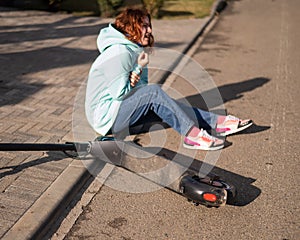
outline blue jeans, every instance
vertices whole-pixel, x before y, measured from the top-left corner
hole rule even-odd
[[[218,115],[213,113],[189,106],[175,100],[170,97],[161,89],[159,85],[147,85],[142,87],[132,90],[130,94],[125,97],[121,104],[115,121],[111,130],[114,135],[125,136],[131,134],[131,129],[137,126],[153,122],[164,122],[185,137],[193,126],[200,128],[208,129],[215,128]]]

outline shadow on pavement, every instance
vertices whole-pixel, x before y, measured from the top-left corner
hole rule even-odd
[[[254,78],[240,82],[231,84],[227,84],[214,89],[209,90],[197,95],[188,96],[185,98],[191,105],[201,109],[208,110],[208,107],[203,99],[209,99],[210,96],[216,96],[218,90],[224,103],[234,100],[239,99],[243,97],[243,93],[252,91],[268,83],[271,80],[268,78],[262,77]],[[270,126],[261,126],[254,123],[251,127],[242,132],[236,134],[247,134],[261,132],[270,129]],[[216,105],[210,105],[209,108],[214,108],[219,107]],[[218,113],[218,110],[213,110],[217,113]],[[178,100],[182,101],[183,99]]]
[[[98,18],[88,18],[88,20],[84,19],[84,24],[91,24],[89,25],[85,25],[81,22],[76,21],[84,18],[82,18],[72,16],[57,21],[53,23],[46,23],[26,24],[15,26],[0,26],[0,28],[3,32],[0,33],[0,44],[15,43],[21,43],[27,41],[36,41],[54,39],[68,38],[73,37],[96,36],[101,28],[107,25],[107,23],[99,24]],[[13,18],[17,19],[19,16],[5,16],[5,18]],[[55,16],[51,16],[51,14],[45,14],[48,16],[55,18]],[[25,16],[20,16],[23,18]],[[43,22],[43,19],[40,20]]]
[[[2,167],[0,169],[1,173],[0,174],[0,179],[7,176],[16,174],[28,168],[44,164],[44,163],[58,161],[62,160],[66,158],[66,155],[60,152],[47,152],[47,156],[39,158],[36,159],[28,162],[23,163],[19,165],[14,165]]]
[[[90,62],[93,57],[95,57],[95,51],[84,50],[59,47],[50,47],[37,50],[4,54],[1,54],[1,58],[7,59],[5,65],[1,66],[9,66],[11,72],[3,75],[0,79],[0,106],[17,104],[28,97],[38,92],[48,85],[40,81],[36,80],[36,82],[28,83],[25,76],[23,75],[43,71],[55,68],[78,65],[83,63]],[[78,82],[78,78],[74,78],[74,82]],[[65,86],[70,86],[70,82],[65,84]]]
[[[230,102],[228,101],[239,99],[243,97],[243,93],[252,91],[262,86],[270,81],[270,79],[269,78],[261,77],[256,77],[258,78],[254,78],[243,81],[237,83],[227,84],[214,89],[211,89],[200,94],[188,96],[185,99],[193,106],[203,109],[208,109],[208,107],[205,102],[204,99],[208,99],[212,96],[217,96],[217,94],[218,90],[223,100],[223,103]],[[210,106],[210,108],[218,107],[219,106],[213,105]]]
[[[204,169],[213,169],[210,173],[218,176],[223,180],[234,185],[237,190],[237,195],[233,201],[227,202],[227,204],[237,206],[245,206],[249,204],[255,200],[260,194],[261,190],[255,186],[251,184],[255,182],[255,179],[243,176],[221,168],[211,165],[200,160],[194,160],[189,168],[190,169],[201,173],[200,169],[205,165]],[[158,155],[167,159],[171,161],[176,158],[179,159],[184,159],[188,157],[179,153],[169,150],[170,149],[161,148],[159,152],[155,147],[151,147],[153,148],[145,148],[146,152],[147,150],[158,152],[157,156]]]
[[[80,18],[70,17],[50,24],[33,24],[13,26],[0,26],[0,45],[9,45],[14,44],[18,46],[24,44],[33,46],[26,50],[25,46],[12,52],[4,53],[0,54],[0,69],[1,73],[0,80],[0,106],[17,104],[32,95],[38,92],[48,85],[42,82],[42,81],[26,78],[25,74],[35,73],[52,69],[78,65],[91,62],[98,56],[98,50],[88,50],[77,48],[65,47],[64,45],[72,42],[86,36],[97,36],[100,29],[107,25],[107,23],[100,24],[96,22],[97,18],[85,20],[84,23],[95,24],[93,25],[84,25],[75,21]],[[62,39],[62,43],[54,43],[54,46],[49,45],[46,41],[51,40],[59,40]],[[64,38],[71,38],[69,41]],[[19,16],[10,16],[16,18]],[[43,79],[48,80],[44,76]]]

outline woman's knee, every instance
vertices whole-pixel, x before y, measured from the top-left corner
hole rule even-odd
[[[148,91],[162,91],[161,87],[159,85],[155,84],[150,84],[152,85],[148,85],[144,87],[147,88]]]
[[[155,84],[150,85],[146,86],[148,87],[146,91],[147,91],[148,94],[152,94],[159,95],[164,92],[159,85]]]
[[[152,85],[147,85],[140,88],[134,89],[134,91],[132,91],[132,94],[129,94],[128,97],[131,96],[137,97],[138,95],[145,96],[145,93],[147,97],[156,96],[164,94],[164,92],[159,85],[155,84],[150,84]]]

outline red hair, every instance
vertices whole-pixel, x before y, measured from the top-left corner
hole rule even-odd
[[[127,8],[129,9],[126,9],[122,12],[116,17],[114,25],[116,29],[123,33],[126,37],[129,40],[138,44],[142,36],[142,26],[144,22],[144,18],[147,17],[149,18],[150,26],[152,29],[151,21],[151,17],[149,13],[145,10],[137,9],[133,9]],[[152,47],[154,43],[154,38],[152,34],[150,34],[149,42],[148,47]]]

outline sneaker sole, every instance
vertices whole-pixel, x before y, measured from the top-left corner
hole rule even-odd
[[[228,136],[228,135],[236,133],[241,131],[251,126],[252,124],[253,126],[253,122],[250,122],[250,123],[242,127],[232,130],[217,134],[220,136]]]
[[[190,145],[183,143],[183,146],[188,149],[201,150],[205,150],[210,151],[222,149],[225,146],[223,145],[218,145],[213,147],[199,146],[194,145]]]

